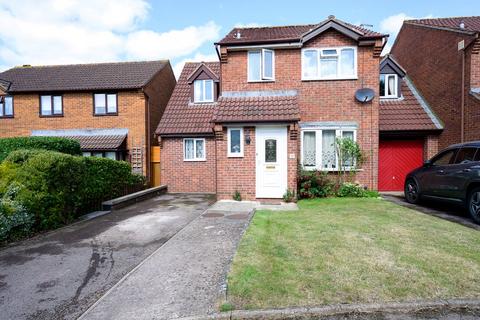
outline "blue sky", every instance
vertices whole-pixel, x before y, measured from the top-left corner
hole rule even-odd
[[[213,44],[235,26],[255,26],[316,23],[332,14],[343,20],[356,24],[372,24],[374,30],[392,34],[389,45],[393,43],[395,35],[405,18],[439,17],[453,16],[480,15],[479,1],[414,1],[408,0],[386,1],[263,1],[259,0],[225,1],[206,0],[202,1],[99,0],[24,0],[20,1],[0,0],[0,70],[22,64],[84,63],[93,62],[154,59],[169,58],[177,74],[185,61],[215,59]]]

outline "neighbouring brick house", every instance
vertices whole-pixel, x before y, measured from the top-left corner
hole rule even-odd
[[[396,60],[404,67],[412,81],[433,110],[443,122],[445,127],[438,140],[439,148],[444,148],[451,144],[472,140],[480,140],[480,20],[480,16],[474,17],[462,17],[409,20],[405,21],[392,48],[392,53]]]
[[[334,144],[336,136],[356,139],[367,158],[355,178],[362,184],[372,189],[378,189],[378,173],[379,135],[390,136],[407,131],[438,131],[420,98],[408,89],[396,91],[397,96],[379,98],[381,52],[389,36],[352,25],[330,16],[319,24],[260,28],[235,28],[216,44],[220,62],[186,63],[165,113],[157,129],[162,150],[162,180],[173,192],[214,192],[219,199],[231,199],[235,191],[239,191],[245,200],[281,198],[287,189],[295,190],[299,165],[308,170],[338,171],[338,159]],[[423,118],[411,127],[395,126],[399,118],[384,116],[385,125],[380,117],[384,99],[397,100],[397,108],[409,113],[410,109]],[[366,103],[356,100],[355,95],[362,88],[372,88],[376,98]],[[424,132],[416,132],[423,139],[429,135]],[[400,103],[415,99],[416,103]],[[401,91],[409,94],[405,100]],[[398,85],[405,86],[399,79]]]
[[[134,170],[150,178],[152,174],[150,148],[158,144],[154,131],[163,114],[176,82],[170,63],[166,61],[155,61],[88,64],[45,66],[30,66],[16,67],[0,73],[0,137],[29,136],[62,136],[79,140],[84,155],[89,156],[109,157],[113,159],[130,161]]]

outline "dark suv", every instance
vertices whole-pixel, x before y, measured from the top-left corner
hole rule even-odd
[[[422,198],[445,200],[461,204],[468,208],[470,214],[477,223],[480,223],[480,141],[466,143],[453,145],[442,151],[431,159],[425,162],[423,166],[413,171],[406,176],[405,187],[405,196],[407,201],[411,203],[418,203]]]

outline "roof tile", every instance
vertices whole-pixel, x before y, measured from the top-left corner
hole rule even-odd
[[[30,92],[53,91],[73,91],[121,89],[138,89],[143,87],[159,71],[170,63],[166,60],[158,61],[125,62],[113,63],[84,64],[68,65],[43,66],[23,67],[16,67],[0,73],[0,79],[10,83],[9,92]]]
[[[418,24],[436,27],[440,27],[452,29],[461,31],[480,32],[480,16],[469,16],[467,17],[457,17],[441,18],[421,19],[407,20],[406,23]],[[464,28],[462,29],[459,24],[464,23]]]

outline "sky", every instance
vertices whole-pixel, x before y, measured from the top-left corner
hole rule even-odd
[[[373,25],[372,30],[390,34],[385,53],[391,47],[404,19],[438,17],[480,15],[478,1],[459,0],[453,1],[435,0],[358,1],[322,0],[271,1],[253,0],[230,1],[222,0],[167,0],[161,1],[129,0],[0,0],[0,71],[22,64],[41,65],[125,61],[169,59],[177,77],[186,61],[213,61],[217,59],[213,43],[220,39],[234,27],[239,26],[247,27],[317,23],[332,15],[349,23]]]

